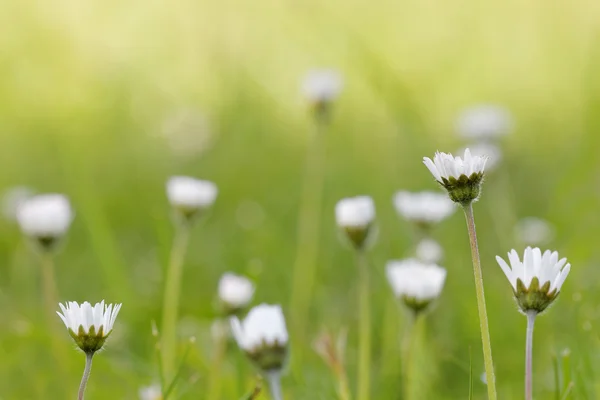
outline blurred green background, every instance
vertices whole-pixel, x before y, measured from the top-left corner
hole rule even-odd
[[[414,239],[410,226],[396,216],[391,200],[397,189],[436,189],[421,159],[439,150],[452,151],[466,144],[455,134],[455,118],[462,107],[481,102],[498,102],[513,112],[515,131],[503,140],[504,161],[486,180],[481,201],[475,205],[500,399],[522,398],[525,320],[516,310],[508,282],[493,259],[518,245],[512,230],[518,218],[531,215],[547,218],[557,229],[550,246],[572,262],[572,271],[554,308],[536,324],[534,348],[534,386],[538,398],[551,398],[554,385],[552,355],[570,348],[575,400],[600,398],[598,325],[600,314],[598,235],[600,92],[600,9],[594,1],[386,1],[190,1],[58,1],[7,0],[0,7],[0,190],[24,184],[40,192],[64,192],[70,197],[77,214],[64,249],[56,260],[60,300],[123,302],[123,307],[107,349],[96,359],[87,393],[87,399],[135,399],[139,388],[157,380],[151,320],[160,320],[163,279],[173,231],[163,185],[171,174],[187,174],[215,181],[221,191],[210,217],[195,229],[185,266],[180,332],[198,339],[185,367],[185,398],[205,398],[212,346],[210,334],[216,285],[221,274],[229,269],[257,279],[256,301],[282,303],[288,316],[305,156],[312,123],[299,89],[301,78],[313,66],[331,66],[343,73],[345,84],[325,139],[325,182],[317,270],[306,340],[291,343],[294,354],[302,354],[302,365],[284,379],[286,399],[335,399],[334,379],[309,343],[324,328],[349,328],[347,367],[352,389],[356,370],[356,271],[352,254],[339,243],[332,212],[337,199],[358,194],[372,194],[378,208],[379,239],[371,253],[373,332],[373,399],[402,399],[400,339],[406,328],[406,317],[393,298],[383,273],[386,260],[410,255]],[[0,399],[74,398],[85,359],[74,350],[55,360],[49,350],[38,263],[14,223],[3,219],[0,223]],[[467,233],[463,217],[458,212],[434,232],[446,251],[447,284],[437,308],[428,316],[424,362],[421,371],[423,399],[460,399],[468,396],[470,350],[475,378],[475,398],[484,399],[485,388],[478,378],[483,369],[477,313]],[[253,371],[233,346],[224,365],[222,399],[236,399],[252,387]],[[64,346],[73,347],[65,329]]]

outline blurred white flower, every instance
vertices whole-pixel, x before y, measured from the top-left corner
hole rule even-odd
[[[31,188],[24,186],[16,186],[5,191],[2,197],[2,212],[5,218],[10,221],[17,221],[17,216],[18,210],[23,203],[27,200],[33,196],[34,192]]]
[[[161,386],[157,384],[154,384],[149,386],[143,387],[139,389],[139,396],[140,400],[162,400],[162,393]]]
[[[335,208],[336,222],[341,227],[366,227],[373,222],[375,215],[375,207],[372,198],[368,196],[356,196],[358,197],[346,198],[341,200],[337,203]]]
[[[246,277],[227,272],[220,279],[218,287],[218,292],[219,298],[226,310],[225,310],[227,314],[234,314],[236,313],[248,305],[254,295],[255,287],[253,283]]]
[[[106,305],[103,301],[92,306],[89,302],[85,302],[80,305],[76,302],[69,302],[64,304],[59,304],[62,314],[58,311],[57,313],[64,323],[75,342],[85,353],[93,353],[102,347],[106,339],[111,333],[117,316],[121,308],[121,304],[114,304]]]
[[[356,248],[362,248],[367,242],[371,228],[375,218],[375,207],[372,198],[368,196],[359,196],[340,200],[336,205],[335,209],[336,221],[339,227],[344,230],[348,238]]]
[[[554,236],[554,228],[549,222],[543,219],[535,217],[525,217],[518,222],[515,228],[515,233],[519,241],[524,244],[529,245],[537,246],[545,244],[551,241]]]
[[[394,205],[398,213],[407,220],[423,225],[429,225],[437,223],[448,217],[454,213],[455,209],[453,202],[449,200],[448,196],[442,193],[429,191],[416,192],[400,191],[395,194],[393,199]]]
[[[480,142],[476,143],[471,143],[468,147],[472,155],[472,156],[485,157],[488,159],[485,165],[485,168],[488,172],[495,169],[500,163],[502,159],[502,151],[499,146],[492,143],[486,142]],[[465,147],[456,153],[463,153],[466,149]]]
[[[302,91],[308,100],[314,103],[328,103],[334,101],[339,95],[342,89],[343,84],[341,75],[338,71],[330,69],[316,69],[308,72],[302,84]]]
[[[570,268],[566,258],[558,259],[558,253],[547,250],[542,254],[539,248],[526,247],[522,262],[514,248],[508,255],[510,266],[499,255],[495,258],[511,284],[518,304],[523,312],[532,311],[541,312],[551,304],[558,295],[565,280],[569,274]]]
[[[188,218],[196,214],[196,212],[212,206],[216,199],[218,191],[217,187],[214,183],[209,181],[196,179],[192,177],[184,176],[173,176],[167,182],[167,196],[170,203],[175,209],[179,211]]]
[[[476,200],[479,196],[481,184],[483,180],[485,166],[487,159],[486,157],[472,156],[470,150],[466,148],[463,159],[459,156],[455,157],[451,154],[436,152],[433,161],[427,157],[423,157],[423,162],[440,185],[441,185],[447,190],[451,200],[464,206]]]
[[[261,304],[251,309],[242,322],[236,317],[231,317],[231,324],[232,332],[240,348],[246,352],[250,359],[256,363],[259,368],[266,372],[281,371],[287,357],[288,339],[289,339],[284,316],[280,305],[275,305]]]
[[[197,157],[210,148],[213,137],[207,118],[201,113],[191,108],[183,108],[174,111],[165,118],[160,135],[165,138],[172,151],[179,157]]]
[[[46,194],[31,197],[20,205],[17,211],[17,217],[20,227],[24,234],[36,240],[45,249],[50,249],[67,231],[73,219],[73,213],[69,201],[66,196],[59,194]]]
[[[422,311],[434,300],[439,297],[444,286],[446,275],[446,270],[438,265],[423,263],[415,259],[407,259],[403,260],[393,260],[388,262],[386,266],[386,275],[395,295],[416,312]]]
[[[510,113],[505,109],[501,107],[493,105],[479,105],[464,110],[460,115],[457,122],[457,131],[464,137],[470,139],[494,139],[507,134],[512,128],[513,123]]]
[[[421,240],[418,244],[416,248],[416,255],[419,260],[425,263],[430,263],[435,264],[440,262],[443,257],[444,253],[442,246],[436,241],[432,239],[427,238]]]

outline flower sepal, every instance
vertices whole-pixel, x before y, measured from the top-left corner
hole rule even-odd
[[[414,312],[415,315],[421,314],[422,312],[426,311],[433,301],[433,299],[419,299],[416,297],[406,296],[402,296],[402,300],[407,307]]]
[[[551,285],[550,281],[546,281],[543,286],[540,287],[538,277],[533,277],[528,289],[520,278],[517,279],[517,288],[514,292],[516,301],[523,313],[533,311],[540,313],[549,307],[558,296],[560,292],[556,288],[550,290]]]
[[[255,364],[258,369],[266,373],[274,371],[281,371],[286,364],[288,352],[287,346],[276,341],[270,345],[263,340],[262,344],[251,350],[247,350],[246,352],[251,361]]]
[[[101,325],[97,333],[95,330],[95,326],[91,326],[88,333],[86,333],[84,327],[80,324],[77,335],[73,330],[69,328],[68,331],[70,335],[81,350],[85,352],[86,354],[90,353],[94,353],[102,348],[106,340],[112,331],[112,330],[105,335],[103,331],[104,327]]]
[[[449,178],[441,177],[442,181],[440,184],[447,190],[451,200],[462,205],[467,205],[477,200],[480,194],[481,184],[483,180],[484,174],[483,172],[474,172],[469,176],[462,174],[457,178],[450,176]]]

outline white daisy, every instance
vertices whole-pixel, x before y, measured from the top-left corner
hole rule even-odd
[[[434,300],[439,297],[444,286],[446,275],[446,270],[435,264],[429,264],[423,263],[415,259],[406,259],[389,261],[386,266],[386,275],[395,295],[416,312],[422,311]]]
[[[115,304],[105,305],[104,300],[92,306],[89,302],[85,302],[80,305],[76,302],[69,302],[64,304],[59,304],[62,313],[58,312],[57,313],[67,328],[70,334],[81,349],[87,353],[92,353],[100,349],[103,345],[106,339],[111,333],[113,329],[114,323],[119,312],[122,304]]]
[[[436,263],[440,262],[444,255],[444,251],[441,245],[436,241],[432,239],[427,238],[421,240],[418,244],[416,248],[416,255],[419,260],[425,263]]]
[[[442,185],[448,192],[450,199],[464,206],[469,204],[478,199],[480,192],[480,187],[483,180],[487,157],[472,156],[470,150],[466,149],[464,153],[464,157],[455,157],[451,154],[436,152],[433,161],[429,157],[424,157],[423,162],[440,185]]]
[[[440,222],[454,213],[455,209],[453,202],[449,200],[447,195],[439,192],[426,191],[418,192],[399,191],[395,195],[393,199],[394,206],[399,214],[407,220],[420,224],[430,225]]]
[[[140,388],[138,392],[140,400],[162,400],[162,393],[161,386],[157,384],[153,384],[153,385]]]
[[[308,100],[314,103],[328,103],[334,101],[339,95],[342,89],[343,83],[342,78],[338,71],[330,69],[317,69],[309,71],[309,72],[304,79],[302,86],[302,91]]]
[[[170,178],[167,183],[167,196],[170,203],[175,209],[181,211],[187,218],[193,215],[198,211],[210,207],[215,202],[218,191],[217,187],[214,183],[209,181],[196,179],[192,177],[182,176],[176,176]]]
[[[255,289],[254,284],[246,277],[227,272],[223,275],[219,281],[218,290],[219,299],[224,305],[228,314],[233,314],[247,306],[252,299]]]
[[[359,196],[340,200],[336,205],[335,209],[336,221],[339,227],[343,229],[347,237],[356,248],[362,248],[370,242],[368,241],[371,231],[371,227],[375,218],[375,207],[372,198],[367,196]]]
[[[514,248],[508,255],[510,265],[497,255],[496,259],[511,284],[517,301],[523,312],[530,310],[540,312],[550,305],[559,293],[563,284],[569,273],[571,267],[566,258],[559,259],[558,253],[547,250],[542,254],[541,249],[528,247],[524,251],[522,262]]]
[[[261,304],[251,309],[242,322],[236,317],[232,317],[231,322],[232,332],[240,348],[244,350],[253,361],[264,371],[272,371],[281,370],[287,357],[288,338],[289,339],[284,316],[280,305],[275,305]]]
[[[73,219],[73,213],[68,198],[61,194],[46,194],[31,197],[21,203],[17,211],[17,219],[21,229],[25,235],[35,238],[45,238],[54,240],[64,235],[67,231]]]

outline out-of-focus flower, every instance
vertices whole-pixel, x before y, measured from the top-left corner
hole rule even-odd
[[[565,280],[569,274],[570,268],[566,258],[558,259],[558,253],[547,250],[542,254],[539,248],[526,247],[522,262],[514,248],[508,255],[510,266],[499,255],[495,258],[511,284],[517,302],[521,310],[525,313],[532,311],[539,313],[545,310],[557,297]]]
[[[389,261],[386,266],[386,272],[388,280],[396,296],[400,299],[410,308],[417,313],[426,309],[433,301],[439,297],[444,286],[446,275],[446,270],[435,264],[429,264],[423,263],[415,259],[406,259]]]
[[[221,278],[218,287],[218,295],[224,311],[226,315],[232,315],[236,314],[246,307],[252,299],[255,289],[254,284],[246,277],[227,272]]]
[[[168,145],[175,155],[182,157],[197,157],[210,148],[213,138],[213,133],[209,125],[207,118],[200,112],[191,108],[183,108],[174,111],[165,118],[159,135],[166,139]]]
[[[457,122],[457,130],[464,138],[481,140],[484,139],[495,139],[510,132],[513,124],[510,113],[505,109],[501,107],[493,105],[479,105],[464,110],[460,115]]]
[[[337,99],[342,89],[343,84],[341,75],[337,71],[330,69],[316,69],[309,72],[304,79],[302,86],[303,93],[308,100],[312,105],[316,116],[319,120],[326,121],[328,118],[331,104]]]
[[[338,225],[345,233],[350,242],[358,249],[362,249],[367,243],[375,217],[375,207],[372,198],[368,196],[359,196],[340,200],[336,205],[335,209],[336,221]]]
[[[269,374],[280,372],[285,364],[288,352],[288,334],[281,306],[275,305],[262,304],[251,309],[246,317],[242,322],[236,317],[232,317],[231,322],[232,332],[239,346],[258,367],[264,372]]]
[[[80,305],[76,302],[71,302],[59,305],[62,311],[57,313],[64,323],[67,328],[69,333],[81,350],[88,354],[92,354],[101,349],[109,335],[111,334],[115,320],[121,308],[121,304],[114,304],[106,305],[103,301],[92,306],[89,302],[85,302]]]
[[[535,217],[527,217],[520,220],[515,227],[515,233],[519,241],[524,244],[535,246],[543,245],[551,241],[554,236],[554,228],[548,221]]]
[[[477,143],[473,143],[468,146],[472,156],[484,157],[488,158],[485,166],[486,171],[489,172],[497,168],[501,161],[503,156],[502,151],[498,145],[488,142],[479,142]],[[466,148],[456,151],[460,154],[463,154]]]
[[[65,235],[73,219],[73,213],[69,201],[66,196],[59,194],[46,194],[32,197],[27,200],[20,205],[17,211],[17,217],[20,227],[24,234],[33,239],[39,244],[42,249],[49,250],[54,247],[58,240]]]
[[[419,226],[428,228],[440,222],[454,213],[455,207],[453,203],[449,200],[447,195],[439,192],[426,191],[418,192],[398,191],[393,198],[394,205],[398,213],[407,220],[413,222]]]
[[[451,154],[436,152],[433,161],[429,157],[424,157],[423,161],[438,183],[447,190],[451,200],[465,206],[478,199],[484,175],[484,170],[487,159],[486,157],[472,156],[470,150],[466,148],[463,158],[459,157],[455,157]]]
[[[140,400],[163,400],[161,386],[157,384],[152,385],[140,388],[138,393],[139,395]]]
[[[2,197],[2,212],[5,218],[10,221],[17,221],[17,216],[18,210],[23,203],[33,196],[34,192],[31,188],[24,186],[16,186],[5,191]]]
[[[218,191],[217,186],[212,182],[185,176],[174,176],[169,179],[167,183],[167,196],[170,203],[175,210],[187,220],[192,218],[202,211],[212,206],[216,199]]]
[[[442,246],[436,241],[430,238],[426,238],[421,240],[418,244],[416,248],[416,255],[418,259],[424,263],[433,264],[439,263],[443,257],[444,253]]]

